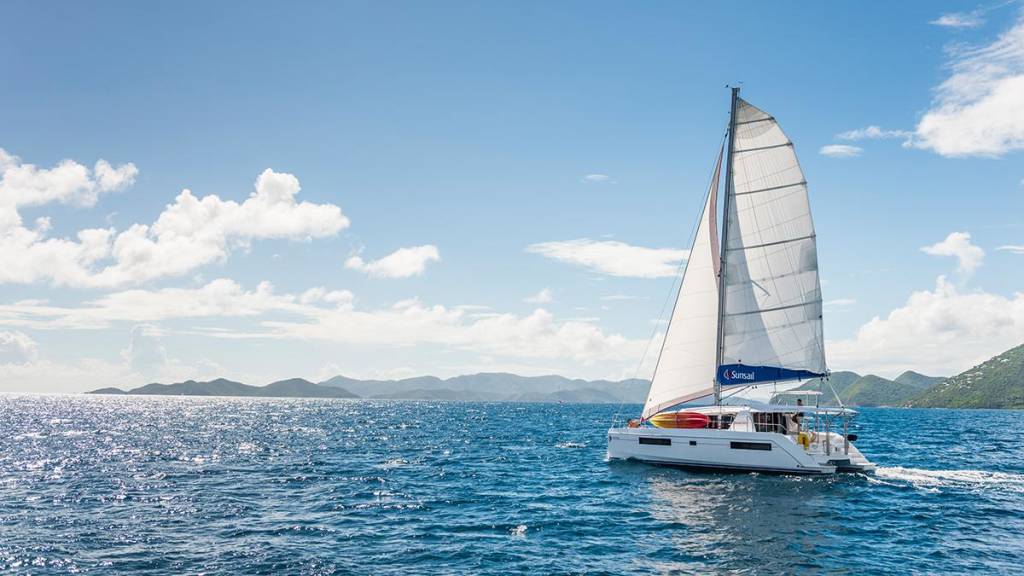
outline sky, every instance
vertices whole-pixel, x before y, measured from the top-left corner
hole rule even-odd
[[[729,114],[729,84],[741,83],[743,98],[773,114],[794,142],[809,184],[825,301],[826,356],[831,369],[894,376],[909,368],[931,375],[952,375],[1024,341],[1024,7],[1021,3],[481,2],[169,3],[8,1],[0,8],[5,24],[0,49],[0,392],[78,392],[100,387],[225,377],[259,385],[283,378],[450,376],[487,371],[615,379],[649,376]]]

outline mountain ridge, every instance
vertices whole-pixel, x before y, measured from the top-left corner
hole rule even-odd
[[[87,392],[91,394],[315,398],[347,398],[535,402],[643,403],[650,383],[646,380],[633,378],[619,381],[572,379],[557,375],[525,376],[499,372],[484,372],[447,378],[423,376],[393,380],[370,379],[362,380],[339,375],[319,382],[296,378],[281,380],[262,386],[254,386],[222,378],[206,381],[188,380],[172,384],[151,383],[127,390],[107,387]],[[955,408],[1024,408],[1024,345],[1019,345],[951,378],[928,376],[909,369],[893,379],[847,371],[831,372],[828,382],[846,406],[950,407]],[[804,382],[797,390],[819,390],[818,380]],[[834,404],[831,392],[826,384],[822,404]]]
[[[906,402],[904,406],[913,407],[982,408],[1011,409],[1024,409],[1024,343],[997,355],[930,388]]]
[[[892,380],[871,374],[862,375],[851,371],[840,371],[831,373],[827,381],[845,406],[873,407],[882,406],[899,406],[931,387],[947,379],[943,377],[927,376],[917,372],[908,370]],[[821,400],[822,405],[836,405],[835,398],[826,384]],[[793,390],[817,391],[819,387],[817,380],[810,380]]]
[[[86,394],[158,395],[171,396],[225,396],[229,397],[330,398],[356,398],[357,396],[342,388],[321,386],[300,378],[294,378],[274,382],[262,387],[249,385],[223,378],[207,381],[187,380],[183,382],[168,384],[152,383],[125,391],[117,388],[108,387],[88,392]]]
[[[316,383],[299,378],[276,381],[264,386],[253,386],[221,378],[203,382],[192,380],[169,384],[152,383],[127,390],[108,387],[86,392],[90,394],[199,396],[264,397],[352,398],[472,401],[550,402],[615,403],[640,403],[645,399],[649,382],[641,379],[629,379],[620,381],[571,379],[556,375],[534,376],[522,376],[506,373],[480,373],[443,379],[432,376],[424,376],[395,380],[360,380],[339,375]]]

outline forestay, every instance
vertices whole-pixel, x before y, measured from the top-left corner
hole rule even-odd
[[[716,351],[718,323],[718,290],[717,279],[719,258],[717,222],[717,195],[722,157],[720,152],[699,225],[688,258],[683,277],[667,330],[642,416],[645,419],[668,407],[712,395],[716,366]]]
[[[723,238],[725,262],[722,357],[717,377],[722,385],[743,385],[821,376],[826,369],[823,347],[822,306],[814,229],[808,201],[806,183],[791,142],[771,116],[738,98],[734,123],[734,139],[732,159],[732,186],[728,188],[727,238]]]

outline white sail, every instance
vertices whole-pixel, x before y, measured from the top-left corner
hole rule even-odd
[[[749,384],[776,378],[764,376],[774,373],[781,379],[823,374],[826,368],[823,346],[822,307],[814,229],[808,201],[806,183],[791,142],[771,116],[739,98],[736,109],[731,173],[733,186],[728,191],[727,238],[723,239],[725,264],[722,357],[721,366],[766,367],[764,372],[752,371],[742,375],[748,382],[722,382],[726,384]]]
[[[718,323],[718,293],[717,276],[719,259],[717,223],[717,193],[722,157],[720,153],[717,161],[712,182],[694,241],[689,254],[679,292],[675,303],[642,416],[645,419],[668,407],[712,394],[716,368],[716,351]]]

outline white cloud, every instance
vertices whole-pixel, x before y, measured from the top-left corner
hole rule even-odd
[[[128,347],[122,351],[122,355],[132,372],[148,378],[156,377],[164,371],[168,364],[167,354],[162,342],[162,334],[158,327],[152,325],[144,324],[133,327]]]
[[[58,363],[42,359],[21,363],[0,364],[0,390],[7,392],[80,392],[86,389],[104,386],[123,386],[138,385],[137,378],[124,365],[95,359],[85,359],[69,363]]]
[[[535,304],[546,304],[554,301],[553,293],[550,288],[545,287],[536,294],[524,299],[524,302]]]
[[[277,379],[263,372],[257,374],[237,372],[230,374],[221,366],[206,359],[199,359],[186,365],[167,356],[160,338],[160,330],[155,327],[142,327],[133,331],[128,347],[121,351],[120,361],[115,362],[94,358],[80,358],[63,361],[55,361],[33,353],[22,363],[5,363],[0,360],[0,392],[52,392],[75,393],[97,388],[112,386],[126,389],[153,381],[174,382],[192,378],[199,380],[206,380],[225,375],[244,382],[258,382]]]
[[[860,156],[863,150],[862,148],[850,145],[845,145],[834,144],[830,145],[826,145],[820,148],[819,153],[822,155],[833,158],[847,158]]]
[[[37,343],[31,338],[22,332],[18,331],[0,331],[0,365],[15,364],[23,364],[34,362],[38,355],[38,350]]]
[[[634,361],[639,358],[643,343],[614,334],[607,334],[588,322],[556,320],[547,310],[538,309],[526,317],[509,314],[468,315],[463,311],[438,305],[428,306],[414,300],[397,303],[390,308],[372,311],[348,310],[319,310],[306,321],[296,322],[269,320],[260,323],[268,330],[259,337],[323,340],[362,345],[407,346],[430,344],[514,358],[560,358],[585,363],[604,361]]]
[[[998,247],[996,250],[1012,252],[1011,253],[1024,255],[1024,245],[1004,245]]]
[[[128,362],[143,354],[138,347],[153,343],[157,322],[186,318],[252,317],[256,325],[234,329],[191,326],[176,332],[217,338],[318,340],[387,348],[426,345],[498,355],[507,358],[542,358],[568,360],[585,364],[636,362],[642,351],[642,342],[607,333],[585,320],[556,320],[552,314],[540,308],[525,316],[498,313],[480,314],[458,307],[425,304],[416,299],[401,300],[389,307],[372,310],[357,309],[350,292],[316,288],[297,295],[275,293],[266,281],[250,292],[231,280],[221,279],[195,289],[173,288],[116,292],[76,308],[54,306],[42,301],[25,301],[0,306],[0,323],[10,326],[57,330],[106,328],[124,321],[145,325],[132,335],[134,344],[123,355]],[[144,358],[157,359],[150,345]]]
[[[92,169],[71,160],[63,160],[51,169],[42,169],[32,164],[22,162],[20,158],[0,148],[0,203],[7,210],[23,206],[37,206],[55,202],[88,207],[95,205],[100,194],[121,190],[133,184],[138,171],[132,163],[114,167],[105,160],[99,160]]]
[[[1010,298],[981,291],[963,293],[943,277],[939,277],[934,290],[914,292],[904,306],[892,311],[886,318],[876,317],[861,327],[853,338],[826,343],[830,364],[837,369],[847,369],[893,376],[909,368],[931,375],[953,375],[1024,342],[1024,293],[1017,293]]]
[[[959,28],[973,28],[981,26],[984,22],[979,11],[966,13],[960,12],[943,14],[938,18],[930,22],[930,24],[944,27]]]
[[[303,304],[313,304],[319,302],[323,302],[334,305],[338,307],[351,307],[355,299],[353,293],[347,290],[328,290],[324,287],[316,287],[307,290],[300,295],[299,302]]]
[[[938,256],[952,256],[957,258],[958,264],[957,272],[964,277],[968,277],[982,264],[985,254],[981,248],[971,243],[971,235],[966,232],[952,232],[942,241],[932,245],[920,248],[926,254]]]
[[[16,206],[59,201],[94,205],[98,193],[118,189],[132,183],[137,170],[130,164],[115,168],[102,161],[98,162],[92,179],[84,167],[67,160],[51,170],[40,170],[6,154],[0,160],[5,172],[0,185],[4,197],[15,199],[0,209],[0,283],[30,283],[49,280],[52,284],[79,287],[113,287],[171,276],[180,276],[206,264],[226,259],[233,250],[248,246],[252,240],[272,238],[302,240],[331,236],[350,224],[337,206],[295,201],[299,188],[299,181],[292,175],[265,170],[257,179],[255,191],[241,204],[212,195],[197,198],[188,190],[182,191],[152,225],[136,224],[119,233],[113,228],[80,230],[75,239],[46,237],[50,224],[47,218],[38,219],[32,229],[22,225]]]
[[[678,274],[680,265],[688,256],[688,250],[667,248],[649,248],[631,245],[617,241],[601,241],[585,238],[576,240],[547,242],[530,245],[526,248],[526,252],[538,254],[554,260],[579,265],[600,273],[619,277],[652,278],[671,277]]]
[[[424,273],[427,263],[440,261],[439,251],[435,245],[423,245],[419,246],[399,249],[392,253],[377,260],[366,262],[358,255],[350,257],[345,263],[346,267],[367,273],[370,277],[379,278],[403,278],[420,275]]]
[[[105,192],[121,190],[134,184],[138,171],[134,164],[130,163],[114,167],[106,161],[101,159],[96,164],[94,168],[94,172],[99,191]]]
[[[908,131],[900,130],[883,129],[876,125],[871,125],[864,128],[850,130],[836,135],[836,139],[852,141],[865,140],[890,139],[903,139],[908,140],[912,137],[913,133]]]
[[[1008,152],[1024,148],[1024,15],[994,42],[986,46],[956,52],[949,65],[952,73],[936,90],[936,96],[930,108],[921,118],[916,128],[914,145],[948,157],[977,156],[999,156]]]
[[[608,175],[604,174],[590,174],[583,176],[581,181],[585,183],[598,183],[614,184],[618,183]]]
[[[269,282],[261,282],[254,291],[248,291],[232,280],[218,278],[199,288],[167,288],[156,290],[136,289],[112,293],[77,307],[63,307],[51,305],[44,301],[24,301],[0,305],[0,324],[40,329],[95,329],[106,328],[117,322],[152,323],[179,318],[254,317],[273,310],[300,313],[312,304],[321,302],[342,307],[353,300],[349,291],[328,291],[322,288],[311,289],[299,297],[275,294]]]

